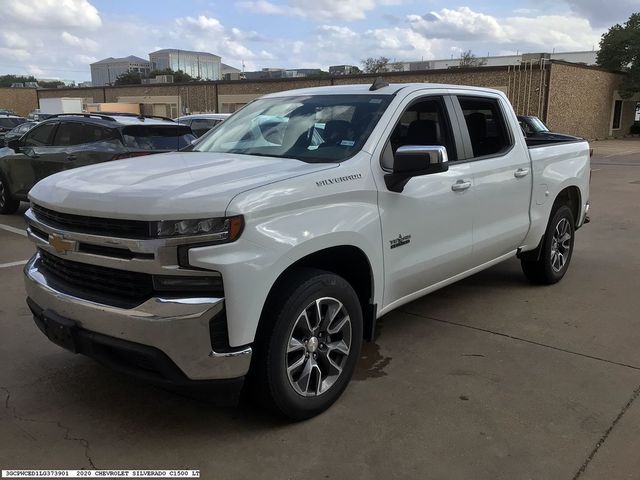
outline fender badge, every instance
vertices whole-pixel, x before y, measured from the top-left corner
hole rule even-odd
[[[49,245],[53,247],[57,253],[64,254],[75,249],[76,241],[66,240],[61,236],[56,234],[51,234],[48,239]]]
[[[411,240],[411,235],[404,235],[400,234],[397,238],[390,240],[390,248],[392,249],[405,245],[409,244]]]

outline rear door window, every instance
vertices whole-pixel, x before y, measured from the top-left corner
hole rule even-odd
[[[471,143],[474,158],[478,157],[499,155],[507,150],[511,147],[512,143],[498,100],[493,98],[458,96],[458,100],[464,116],[466,125]]]
[[[72,122],[62,122],[57,131],[53,143],[54,146],[72,146],[87,143],[84,126],[82,123]]]
[[[122,132],[125,144],[128,148],[136,150],[176,150],[188,146],[195,138],[190,128],[182,125],[137,125],[125,127]]]

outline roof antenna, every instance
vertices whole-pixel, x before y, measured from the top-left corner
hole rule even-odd
[[[382,77],[377,77],[374,81],[372,85],[370,86],[369,91],[375,91],[382,88],[389,86],[389,83],[385,81]]]

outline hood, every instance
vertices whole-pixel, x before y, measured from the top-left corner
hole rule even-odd
[[[337,167],[337,164],[311,164],[292,159],[205,152],[173,152],[110,162],[61,172],[44,179],[34,186],[29,195],[31,200],[45,207],[65,213],[114,218],[152,220],[165,219],[198,218],[223,215],[231,199],[239,193],[288,178]]]

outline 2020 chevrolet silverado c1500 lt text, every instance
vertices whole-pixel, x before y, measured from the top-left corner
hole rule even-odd
[[[536,283],[555,284],[567,271],[574,244],[574,231],[587,221],[590,170],[589,145],[583,140],[528,149],[514,112],[503,92],[485,89],[431,84],[376,84],[324,87],[271,94],[254,101],[205,136],[188,152],[177,152],[80,168],[54,175],[38,183],[30,192],[31,207],[27,212],[28,234],[38,251],[25,267],[28,302],[38,326],[53,342],[149,380],[177,385],[220,384],[237,391],[247,377],[251,393],[292,419],[307,418],[328,408],[348,386],[364,339],[371,337],[376,318],[414,299],[517,255],[527,277]]]

